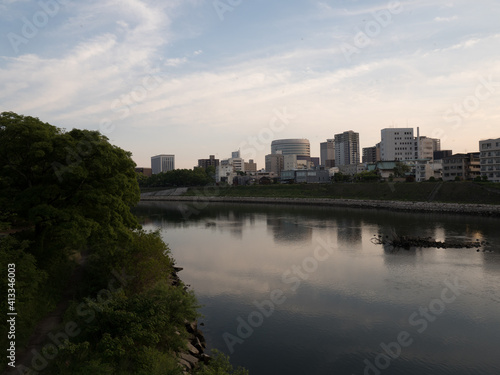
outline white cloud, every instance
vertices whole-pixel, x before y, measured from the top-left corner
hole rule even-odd
[[[447,17],[438,17],[434,18],[434,21],[439,22],[449,22],[453,21],[458,20],[458,16],[454,15],[455,16]]]

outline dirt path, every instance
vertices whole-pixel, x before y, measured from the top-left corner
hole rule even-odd
[[[33,333],[28,342],[27,346],[21,351],[16,353],[16,368],[8,368],[4,373],[5,375],[34,374],[38,373],[33,370],[23,372],[19,367],[24,365],[24,368],[33,369],[32,361],[36,354],[41,352],[43,345],[47,343],[47,336],[50,332],[58,327],[62,322],[62,317],[69,306],[71,300],[75,298],[77,287],[83,278],[85,265],[88,253],[82,252],[81,257],[75,269],[68,280],[68,284],[66,290],[64,291],[62,300],[58,303],[57,307],[40,321],[35,328]]]

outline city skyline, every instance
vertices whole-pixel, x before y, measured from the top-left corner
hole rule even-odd
[[[394,127],[420,127],[421,135],[442,139],[441,147],[458,153],[477,152],[479,140],[498,137],[500,85],[500,36],[497,25],[500,3],[486,0],[480,5],[464,1],[452,1],[441,4],[425,0],[393,2],[381,1],[286,1],[262,2],[193,0],[156,2],[135,0],[75,3],[65,0],[44,0],[37,2],[2,0],[0,4],[0,80],[3,84],[0,100],[0,110],[37,117],[58,127],[100,130],[114,144],[132,153],[138,167],[149,167],[151,155],[176,154],[176,167],[192,169],[199,159],[214,155],[219,159],[228,158],[235,149],[247,150],[244,160],[254,159],[261,170],[273,139],[308,138],[311,145],[311,156],[320,157],[320,144],[338,133],[351,129],[360,134],[360,149],[380,143],[380,129]]]

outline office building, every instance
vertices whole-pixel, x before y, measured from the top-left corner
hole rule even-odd
[[[156,174],[173,170],[175,169],[175,156],[173,155],[169,155],[161,154],[163,155],[159,155],[151,157],[151,164],[152,174]]]
[[[393,161],[410,160],[415,159],[414,150],[414,142],[413,128],[387,128],[381,130],[380,157],[382,161]]]
[[[322,165],[326,168],[330,168],[335,166],[335,143],[334,139],[327,139],[327,141],[325,142],[320,143],[320,153],[321,165]]]
[[[335,135],[334,137],[335,159],[335,165],[338,166],[353,164],[360,164],[359,134],[351,130]]]
[[[500,182],[500,138],[495,139],[483,140],[479,142],[480,158],[480,170],[481,176],[486,176],[489,181]]]
[[[276,140],[272,141],[271,146],[271,154],[277,154],[280,150],[283,155],[290,155],[294,154],[297,155],[310,156],[310,144],[309,140],[305,139],[282,139],[280,140]]]

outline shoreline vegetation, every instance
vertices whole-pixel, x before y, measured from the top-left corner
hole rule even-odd
[[[322,185],[277,185],[225,187],[211,186],[196,188],[180,188],[151,191],[142,191],[141,196],[141,201],[174,201],[191,202],[196,205],[209,202],[230,203],[278,204],[299,205],[312,205],[357,208],[381,209],[408,212],[423,212],[478,215],[500,217],[500,184],[464,182],[437,183],[396,183],[392,184],[384,183],[342,183]]]
[[[0,359],[0,371],[10,374],[91,375],[248,375],[245,369],[234,369],[225,354],[215,351],[211,359],[203,354],[206,346],[204,338],[196,323],[200,307],[194,294],[177,275],[178,270],[168,247],[158,232],[144,232],[131,210],[140,200],[138,183],[131,154],[109,143],[107,138],[96,131],[78,130],[65,131],[32,117],[3,111],[0,118],[0,269],[10,271],[9,281],[0,285],[1,296],[16,295],[1,309],[4,314],[16,314],[11,323],[0,321],[0,331],[10,333],[0,337],[0,345],[7,354]]]

